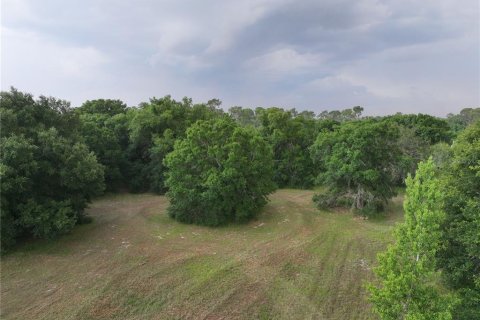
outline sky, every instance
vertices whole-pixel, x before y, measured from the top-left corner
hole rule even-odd
[[[178,100],[187,95],[195,102],[205,102],[213,98],[221,99],[224,110],[233,106],[256,107],[274,106],[319,112],[362,106],[366,114],[379,115],[397,113],[427,113],[439,116],[459,112],[463,107],[480,107],[480,12],[478,0],[247,0],[238,1],[196,0],[156,1],[150,0],[1,0],[1,90],[8,90],[12,86],[37,96],[41,94],[68,100],[75,107],[90,99],[106,98],[121,99],[131,106],[168,94]]]

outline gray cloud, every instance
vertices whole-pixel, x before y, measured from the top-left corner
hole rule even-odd
[[[310,1],[277,0],[243,1],[118,1],[3,0],[2,5],[2,90],[12,85],[35,94],[49,94],[69,100],[77,106],[87,99],[106,97],[121,98],[132,106],[151,97],[171,94],[177,98],[190,95],[195,101],[205,101],[213,97],[223,99],[225,109],[233,105],[264,106],[274,105],[319,111],[362,104],[371,115],[398,112],[425,112],[440,115],[457,111],[463,107],[480,105],[479,18],[478,1],[431,0],[419,1],[408,0]]]

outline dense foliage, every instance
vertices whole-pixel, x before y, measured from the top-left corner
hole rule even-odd
[[[444,185],[443,193],[445,199],[444,210],[447,218],[442,226],[442,240],[443,246],[439,253],[439,264],[449,285],[457,290],[462,299],[462,303],[455,309],[455,319],[473,319],[480,318],[480,121],[477,121],[460,134],[458,138],[452,146],[452,160],[445,168],[443,177]]]
[[[80,121],[80,133],[85,143],[96,155],[98,160],[105,168],[105,183],[108,190],[115,190],[124,185],[125,181],[128,176],[128,164],[126,155],[126,151],[128,146],[128,133],[127,128],[128,124],[127,111],[127,107],[121,100],[106,100],[101,99],[86,102],[80,107],[75,109]]]
[[[389,116],[385,118],[386,121],[390,121],[397,124],[414,130],[415,134],[430,144],[434,144],[440,142],[448,142],[451,140],[450,129],[446,120],[435,117],[430,115],[422,114],[411,114],[405,115],[401,114],[397,114],[393,116]]]
[[[104,169],[95,156],[79,138],[76,130],[78,122],[67,102],[44,97],[34,100],[32,96],[13,89],[9,92],[2,92],[0,109],[2,130],[0,167],[1,187],[1,232],[2,250],[13,244],[19,237],[30,236],[49,238],[71,230],[76,223],[82,222],[84,209],[91,198],[101,193],[104,188]]]
[[[167,156],[165,163],[168,168],[166,185],[169,189],[170,206],[168,210],[171,217],[183,222],[200,224],[213,226],[232,221],[241,222],[246,221],[257,214],[267,201],[266,196],[276,188],[272,180],[273,174],[272,152],[270,147],[257,132],[249,128],[240,127],[232,120],[228,118],[222,118],[213,120],[198,122],[188,129],[186,138],[175,143],[174,151]]]
[[[447,122],[449,125],[453,136],[457,135],[461,132],[467,127],[477,121],[480,121],[480,108],[463,108],[459,114],[451,114],[451,113],[447,115]]]
[[[374,306],[374,310],[385,320],[407,319],[452,319],[451,311],[455,301],[452,296],[440,293],[435,285],[436,267],[436,255],[442,247],[440,227],[446,216],[442,210],[442,191],[436,176],[434,162],[430,160],[419,165],[415,178],[409,177],[406,182],[407,187],[404,205],[405,221],[396,230],[396,243],[389,247],[387,251],[379,256],[379,265],[375,271],[381,282],[380,286],[370,286],[371,300]]]
[[[385,320],[401,317],[415,319],[471,319],[480,318],[480,194],[480,138],[479,109],[467,108],[445,120],[427,115],[398,115],[376,118],[362,117],[362,107],[320,113],[272,108],[231,108],[228,113],[223,112],[217,99],[196,105],[188,97],[178,102],[171,97],[155,98],[130,109],[120,100],[91,100],[74,109],[65,101],[41,96],[36,100],[30,95],[13,89],[0,95],[1,135],[0,139],[1,217],[1,247],[3,251],[20,239],[30,237],[51,238],[69,231],[77,224],[87,221],[84,210],[91,199],[106,190],[113,192],[119,191],[168,193],[171,203],[167,213],[178,221],[213,226],[234,222],[243,222],[255,217],[266,203],[268,195],[277,187],[309,188],[321,184],[329,191],[315,196],[318,207],[349,206],[367,215],[380,210],[409,174],[414,174],[419,162],[432,156],[432,160],[421,165],[415,177],[407,181],[406,223],[397,230],[397,243],[381,257],[378,272],[381,282],[373,291],[372,302]],[[454,292],[456,300],[444,292]]]
[[[213,101],[209,104],[192,104],[191,99],[185,98],[181,101],[176,101],[169,96],[160,99],[154,98],[148,103],[142,103],[139,108],[131,111],[131,119],[128,126],[130,141],[128,149],[128,159],[130,163],[129,186],[132,191],[151,191],[162,193],[166,192],[164,181],[165,168],[163,162],[166,155],[173,150],[173,146],[176,139],[183,138],[188,127],[197,121],[215,118],[222,114],[217,101]]]
[[[278,108],[258,109],[257,112],[261,133],[273,148],[274,156],[274,180],[279,187],[294,187],[307,188],[313,186],[315,176],[314,167],[308,149],[313,142],[317,133],[316,126],[316,122],[314,118],[301,115],[295,115],[293,110],[288,111]]]
[[[319,134],[311,149],[313,159],[318,167],[318,182],[330,188],[327,194],[318,195],[313,199],[319,207],[330,207],[345,204],[350,205],[366,214],[379,211],[383,208],[384,203],[395,194],[394,168],[400,156],[400,152],[396,143],[399,133],[397,127],[388,122],[370,119],[361,121],[345,122],[338,129],[331,131],[324,131]]]
[[[451,147],[444,144],[436,144],[433,149],[433,157],[427,163],[421,164],[414,179],[407,179],[407,198],[405,202],[405,222],[400,226],[396,236],[397,243],[379,258],[380,265],[376,271],[382,281],[381,286],[371,288],[373,305],[383,319],[480,319],[480,120],[461,133]],[[456,295],[455,299],[445,294],[439,287],[434,285],[440,279],[445,279],[444,285]]]

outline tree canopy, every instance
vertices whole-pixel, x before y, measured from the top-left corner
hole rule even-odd
[[[100,99],[85,102],[81,107],[74,109],[79,116],[80,123],[79,130],[84,142],[96,155],[98,160],[105,168],[105,183],[108,190],[114,190],[125,184],[128,177],[128,165],[126,153],[128,145],[128,128],[127,107],[121,100],[108,100]]]
[[[166,158],[165,164],[168,169],[166,184],[168,188],[167,196],[170,200],[169,215],[175,219],[183,222],[214,226],[234,221],[242,222],[254,217],[267,202],[267,195],[274,190],[272,152],[270,147],[259,134],[250,128],[241,127],[228,117],[217,119],[197,122],[188,129],[185,138],[176,142],[174,149]]]
[[[434,162],[430,160],[420,164],[414,178],[408,177],[406,183],[407,187],[406,198],[404,204],[405,222],[396,228],[396,243],[389,247],[387,251],[379,256],[379,265],[375,271],[381,281],[379,286],[370,286],[371,298],[375,310],[384,320],[409,319],[452,319],[451,311],[456,300],[450,295],[441,293],[435,285],[436,267],[436,255],[442,247],[440,227],[446,217],[442,209],[442,193],[439,182],[436,176]]]
[[[91,199],[102,192],[104,188],[104,169],[95,156],[81,140],[76,129],[78,121],[67,103],[51,98],[41,97],[35,101],[31,95],[13,89],[9,92],[1,92],[0,108],[3,132],[1,137],[0,176],[2,184],[1,201],[1,232],[2,250],[13,244],[20,236],[31,236],[49,238],[71,230],[75,224],[82,221],[84,208]]]
[[[274,180],[279,187],[300,187],[307,188],[313,186],[315,177],[313,164],[308,149],[315,139],[317,132],[316,123],[315,119],[310,117],[297,115],[295,110],[286,111],[279,108],[271,108],[267,109],[258,109],[257,112],[260,124],[260,132],[273,148],[274,156]]]
[[[385,202],[395,194],[394,168],[400,156],[400,152],[396,143],[399,133],[397,127],[388,122],[371,119],[370,120],[346,122],[333,131],[324,131],[320,133],[311,148],[312,157],[318,169],[319,174],[316,180],[329,188],[328,196],[319,196],[315,197],[317,204],[322,207],[335,206],[346,202],[354,208],[361,210],[365,213],[369,213],[380,210]]]
[[[477,121],[460,134],[452,146],[452,158],[449,164],[445,166],[443,179],[444,183],[443,193],[445,198],[444,207],[446,218],[442,226],[442,240],[443,246],[438,255],[440,266],[449,285],[458,291],[462,298],[462,302],[455,310],[455,319],[472,319],[480,317],[480,121]]]
[[[130,163],[129,185],[132,191],[151,191],[162,193],[166,192],[164,181],[165,168],[163,162],[166,154],[173,150],[174,141],[184,137],[187,128],[198,120],[208,120],[219,116],[224,112],[217,108],[220,102],[213,99],[210,104],[192,104],[191,99],[185,98],[181,101],[177,101],[168,96],[159,99],[154,98],[148,103],[141,104],[139,109],[131,110],[131,119],[128,125],[130,143],[128,149],[128,159]]]

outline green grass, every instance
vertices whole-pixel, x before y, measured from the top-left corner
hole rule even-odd
[[[373,279],[372,269],[376,254],[392,241],[392,229],[394,224],[402,219],[401,197],[394,199],[385,217],[366,221],[347,212],[322,212],[315,209],[311,201],[312,191],[280,190],[270,197],[271,201],[258,219],[248,224],[211,228],[181,224],[169,219],[165,212],[168,202],[164,197],[152,195],[112,195],[95,201],[88,210],[94,218],[94,223],[76,228],[72,233],[54,241],[38,241],[20,246],[12,253],[1,259],[1,319],[372,319],[363,282]]]

